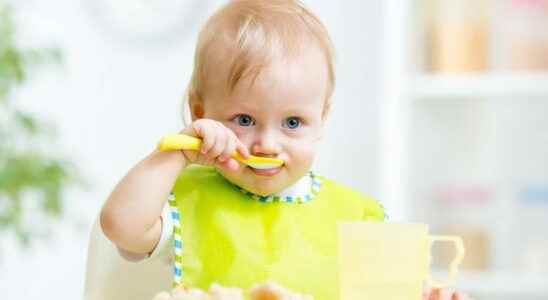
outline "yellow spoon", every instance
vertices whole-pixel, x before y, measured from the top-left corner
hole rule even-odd
[[[168,134],[163,137],[158,144],[157,148],[161,151],[180,150],[199,150],[201,146],[202,140],[198,138],[182,134]],[[285,162],[283,160],[271,158],[254,156],[250,155],[248,159],[243,158],[238,152],[234,152],[231,156],[238,161],[256,169],[270,169],[282,166]]]

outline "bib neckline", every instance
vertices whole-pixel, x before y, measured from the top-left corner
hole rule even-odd
[[[313,200],[319,192],[322,184],[319,178],[311,171],[309,171],[294,184],[277,193],[263,196],[255,194],[240,187],[238,188],[241,192],[262,203],[267,203],[280,202],[292,204],[302,204]]]

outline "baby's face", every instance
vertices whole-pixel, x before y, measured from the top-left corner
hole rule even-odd
[[[268,67],[263,69],[252,85],[249,79],[242,79],[231,95],[227,96],[220,93],[213,93],[203,101],[203,117],[217,120],[232,130],[247,147],[252,155],[282,159],[286,162],[282,167],[266,170],[258,170],[242,164],[236,171],[219,170],[228,180],[241,187],[256,194],[266,195],[278,192],[293,184],[309,170],[314,159],[318,142],[322,135],[323,123],[323,114],[328,77],[325,59],[320,51],[311,47],[296,58],[286,61],[275,61]]]

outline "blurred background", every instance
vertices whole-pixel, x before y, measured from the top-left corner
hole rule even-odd
[[[325,22],[337,48],[337,86],[322,148],[314,169],[379,199],[386,205],[391,220],[429,223],[435,234],[457,234],[463,237],[468,251],[457,286],[479,299],[548,299],[548,0],[415,0],[335,1],[303,1]],[[2,299],[81,299],[90,231],[104,200],[117,181],[138,161],[151,151],[160,135],[181,128],[181,98],[191,73],[194,46],[200,25],[224,0],[116,0],[12,0],[0,0],[0,289]],[[451,248],[435,247],[434,269],[443,270],[453,254]]]

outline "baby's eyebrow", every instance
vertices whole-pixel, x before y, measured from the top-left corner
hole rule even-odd
[[[229,108],[238,107],[244,109],[248,109],[252,110],[256,106],[255,104],[256,102],[251,99],[247,99],[240,97],[236,98],[230,97],[224,99],[223,104],[223,108]]]
[[[284,114],[294,116],[304,116],[311,115],[313,112],[313,110],[305,108],[306,107],[298,107],[296,108],[289,108],[284,111]]]
[[[251,115],[249,116],[255,117],[259,114],[256,110],[245,107],[231,105],[227,105],[227,106],[220,107],[220,113],[224,115],[227,115],[231,117],[236,117],[234,116],[242,114]]]

